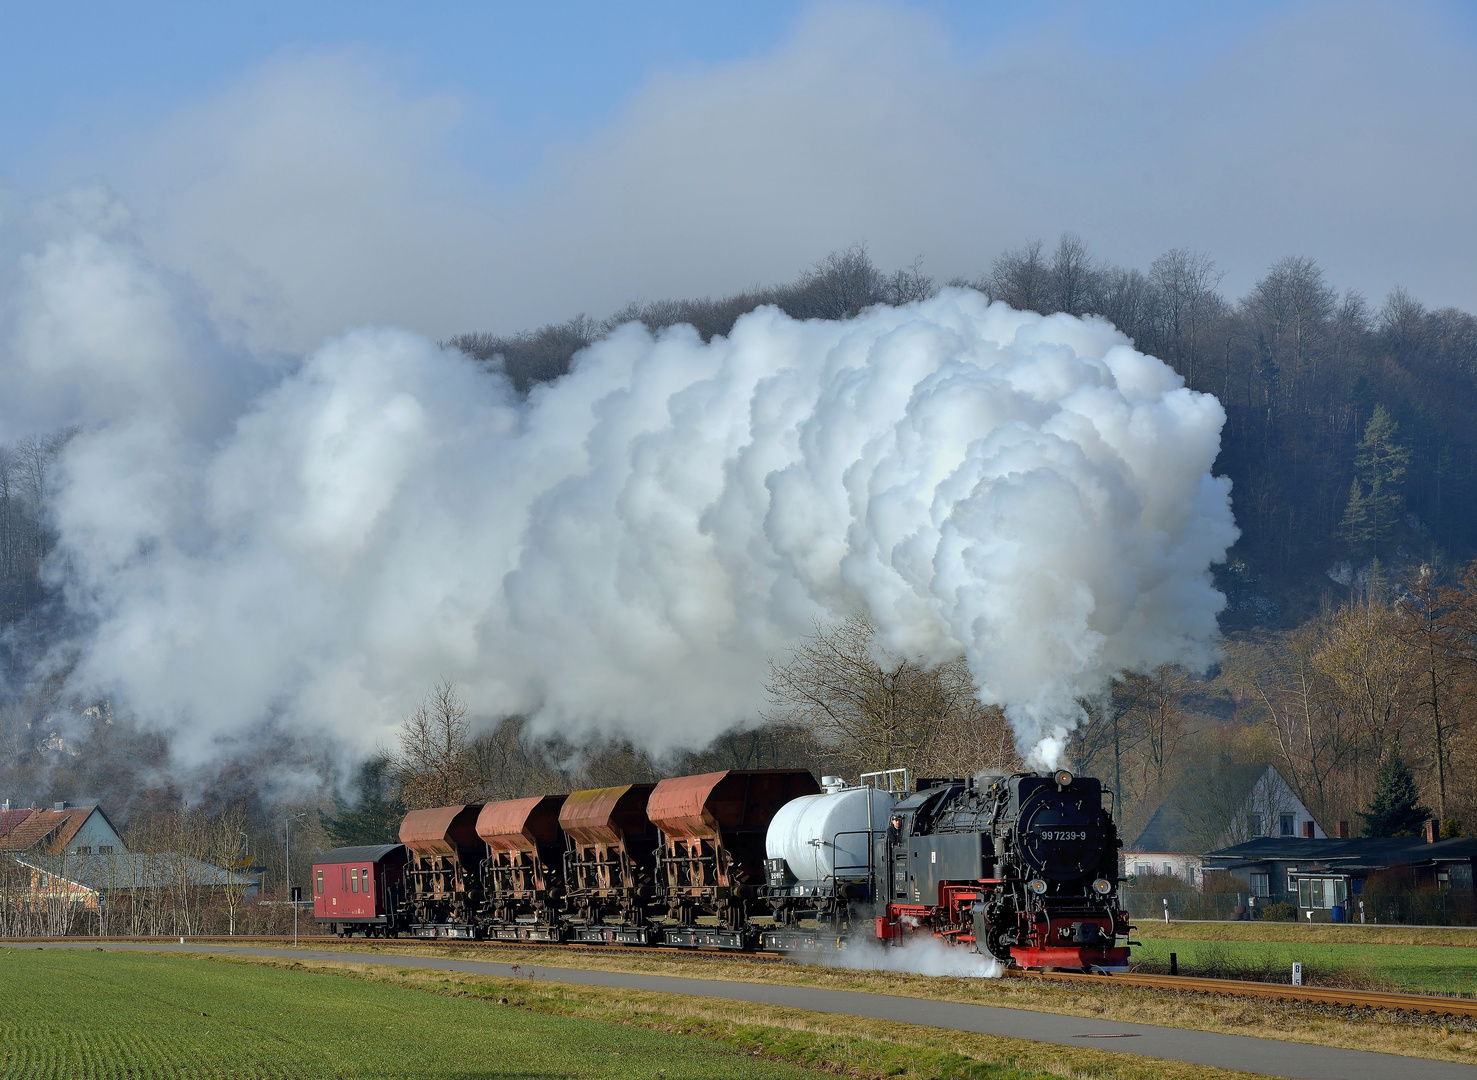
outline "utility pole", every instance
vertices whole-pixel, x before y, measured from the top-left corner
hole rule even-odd
[[[286,858],[286,877],[289,900],[293,909],[294,935],[294,948],[298,946],[298,906],[297,895],[294,891],[291,882],[290,835],[290,825],[292,820],[306,818],[306,813],[295,814],[284,817],[284,827]]]

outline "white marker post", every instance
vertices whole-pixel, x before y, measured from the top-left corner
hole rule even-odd
[[[1167,898],[1163,898],[1164,912],[1164,920],[1167,926],[1170,922]]]
[[[1303,965],[1299,962],[1292,963],[1292,986],[1303,986]]]

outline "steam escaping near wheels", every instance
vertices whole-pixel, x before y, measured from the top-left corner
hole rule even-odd
[[[988,955],[949,945],[936,938],[920,937],[903,948],[892,948],[866,940],[860,940],[848,948],[825,954],[821,961],[827,966],[853,970],[887,971],[939,977],[972,978],[1002,978],[1006,969],[1000,962]]]
[[[653,751],[701,743],[760,708],[767,661],[821,622],[867,611],[885,648],[932,662],[965,655],[983,701],[1004,706],[1032,766],[1054,768],[1087,698],[1124,670],[1209,662],[1222,601],[1207,572],[1235,538],[1228,481],[1212,476],[1224,411],[1101,320],[1019,313],[966,289],[840,322],[798,322],[769,307],[741,318],[728,338],[704,342],[687,326],[653,335],[629,324],[578,355],[571,373],[521,399],[502,376],[404,331],[355,330],[281,373],[212,341],[191,302],[119,241],[88,234],[55,241],[20,267],[6,359],[20,406],[83,427],[64,451],[55,499],[56,571],[81,634],[72,689],[107,694],[153,723],[177,726],[180,758],[203,758],[268,721],[368,748],[383,742],[428,684],[452,678],[480,715],[526,714],[540,733],[625,733]]]

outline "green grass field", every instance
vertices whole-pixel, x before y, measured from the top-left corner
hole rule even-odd
[[[0,949],[0,980],[5,1003],[0,1013],[0,1075],[9,1078],[267,1077],[568,1078],[698,1080],[818,1077],[820,1073],[743,1053],[707,1040],[600,1021],[555,1017],[485,1001],[320,974],[189,958],[105,952]]]
[[[1356,985],[1393,990],[1460,995],[1477,995],[1477,949],[1459,946],[1242,940],[1202,940],[1158,936],[1157,928],[1153,936],[1143,936],[1143,946],[1133,949],[1134,961],[1153,971],[1167,965],[1170,951],[1177,952],[1180,974],[1219,977],[1264,978],[1287,982],[1294,961],[1304,964],[1306,980],[1313,984]]]

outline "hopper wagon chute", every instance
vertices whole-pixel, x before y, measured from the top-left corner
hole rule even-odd
[[[406,866],[406,895],[413,935],[420,937],[474,938],[476,919],[482,898],[479,868],[485,848],[475,829],[482,803],[410,811],[401,823],[400,840],[410,854]]]
[[[476,831],[489,851],[482,871],[488,935],[505,940],[556,941],[563,940],[557,915],[564,891],[562,864],[565,844],[558,820],[566,796],[548,795],[486,803],[477,819]]]

